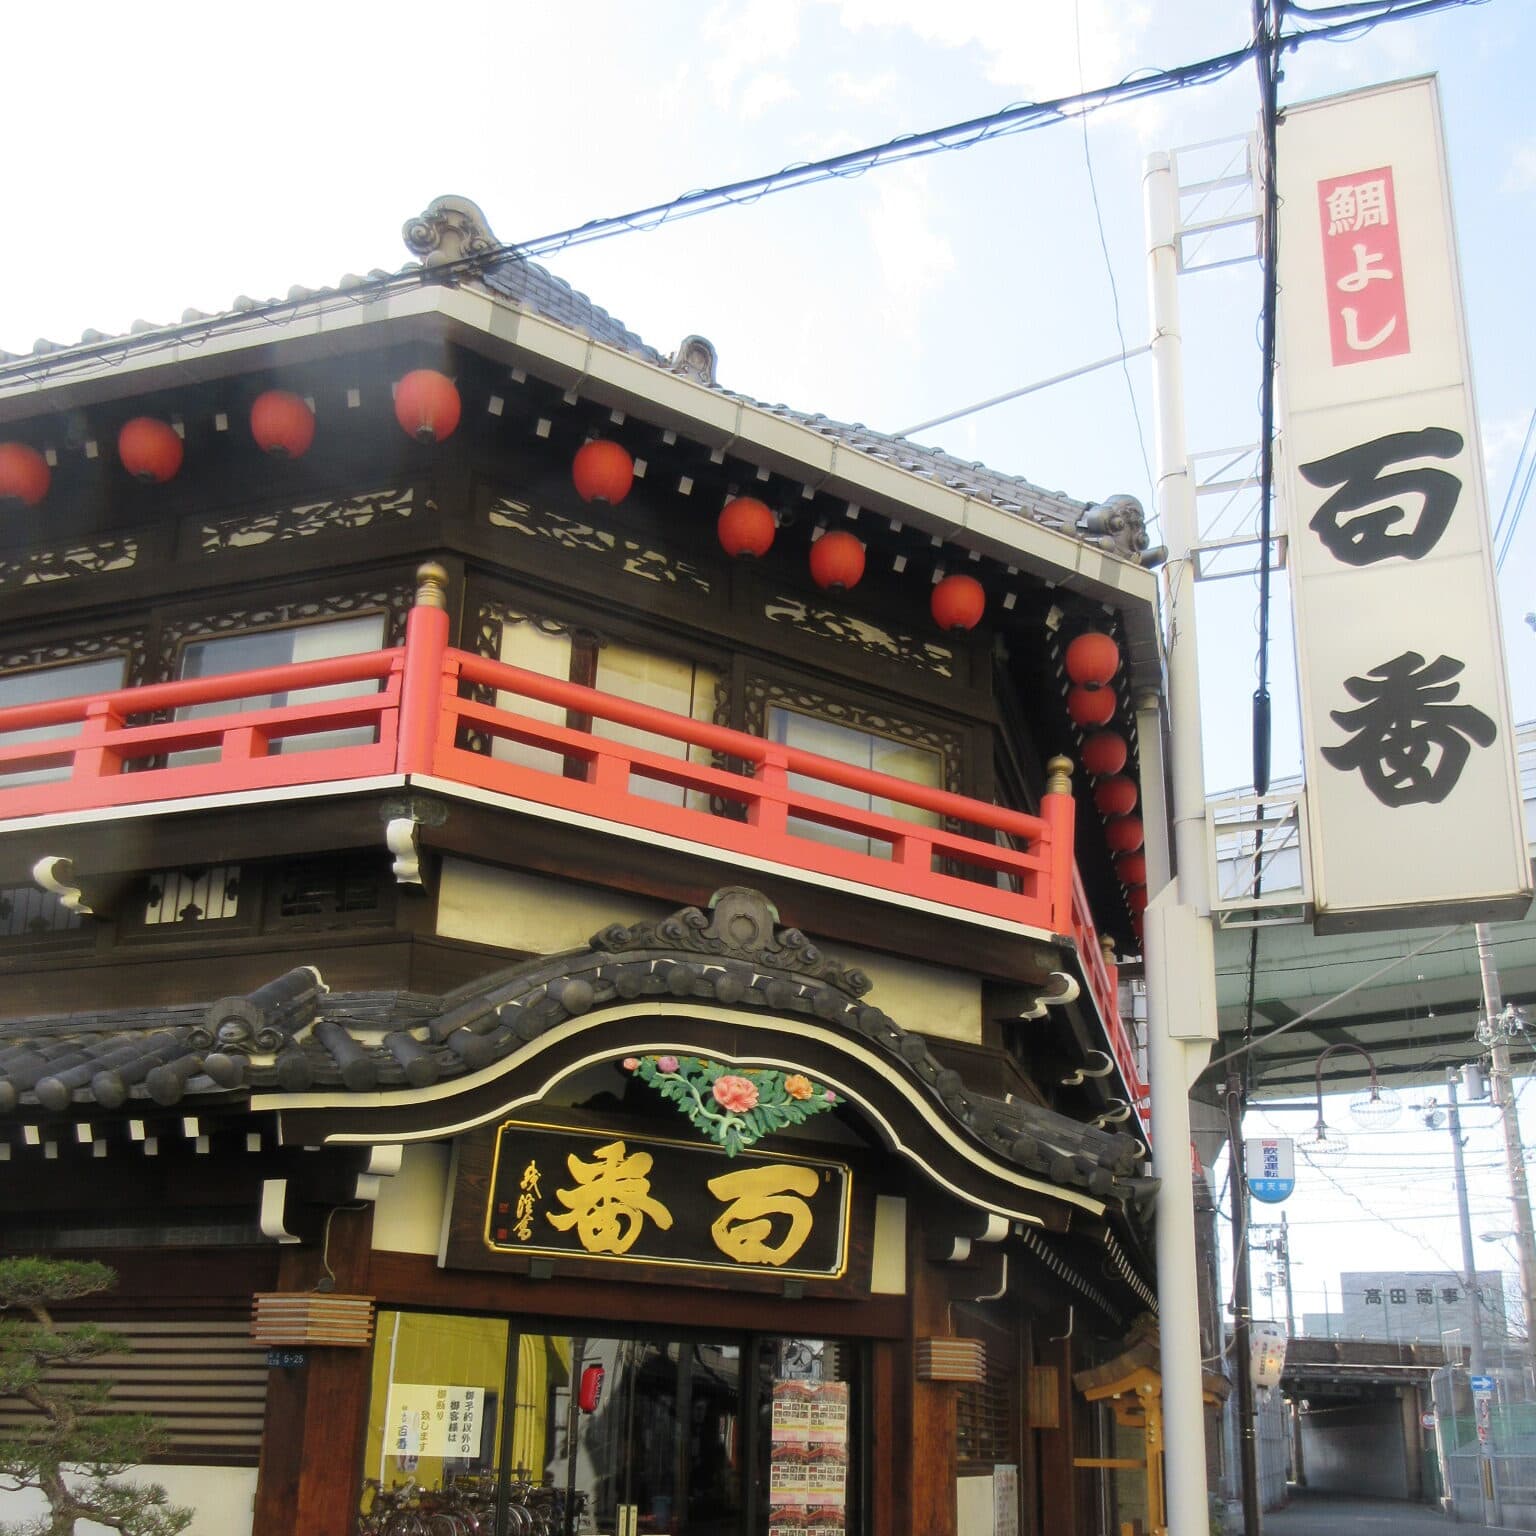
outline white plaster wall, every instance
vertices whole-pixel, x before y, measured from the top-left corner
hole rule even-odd
[[[864,971],[873,983],[866,1000],[884,1010],[902,1029],[972,1043],[982,1042],[982,1002],[980,980],[972,975],[899,959],[886,954],[833,944],[821,945],[836,960]]]
[[[616,892],[600,892],[569,882],[517,873],[462,859],[444,858],[440,877],[437,931],[442,936],[542,954],[585,946],[595,932],[613,922],[632,923],[655,920],[671,912],[667,904],[648,901]]]
[[[883,1195],[876,1198],[872,1262],[871,1292],[875,1294],[906,1294],[906,1199]]]
[[[992,1475],[962,1476],[957,1479],[957,1531],[960,1536],[990,1536],[994,1529],[994,1492]]]
[[[401,1168],[394,1176],[381,1179],[374,1214],[372,1245],[374,1249],[437,1256],[444,1212],[448,1196],[450,1148],[433,1144],[409,1144],[404,1148]]]
[[[194,1509],[195,1515],[187,1536],[248,1536],[252,1528],[257,1471],[253,1468],[165,1466],[131,1468],[125,1475],[126,1482],[158,1483],[166,1489],[172,1504]],[[0,1493],[0,1522],[19,1522],[43,1516],[46,1507],[40,1495],[30,1491],[22,1493]],[[77,1536],[114,1536],[111,1528],[83,1520],[77,1525]]]

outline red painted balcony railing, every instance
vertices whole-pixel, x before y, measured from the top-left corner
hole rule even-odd
[[[381,776],[427,776],[691,844],[719,855],[744,857],[1072,937],[1117,1064],[1134,1095],[1143,1090],[1132,1049],[1118,1018],[1117,981],[1100,948],[1073,858],[1074,801],[1064,775],[1033,816],[902,780],[449,647],[446,616],[425,586],[400,648],[0,709],[0,823],[30,817]],[[828,793],[839,789],[892,804],[922,821],[841,802]],[[272,696],[371,685],[346,697],[273,705]],[[566,723],[544,720],[500,701],[507,696],[563,710]],[[646,734],[656,745],[641,745],[593,730],[594,721]],[[72,728],[73,733],[17,743],[15,732]],[[220,704],[229,711],[181,719],[150,718]],[[826,840],[829,831],[861,841],[870,851]],[[710,762],[690,761],[690,750],[710,753]]]

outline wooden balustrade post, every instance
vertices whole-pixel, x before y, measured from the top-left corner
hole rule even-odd
[[[107,699],[94,699],[87,704],[81,731],[76,738],[71,777],[77,780],[101,778],[121,773],[122,755],[110,745],[112,735],[123,728],[124,719]]]
[[[788,810],[785,798],[788,786],[788,754],[781,746],[768,746],[753,776],[759,791],[748,806],[747,822],[774,839],[787,834]]]
[[[1075,866],[1075,802],[1071,784],[1072,761],[1063,755],[1048,760],[1046,791],[1042,801],[1041,815],[1047,826],[1049,850],[1048,886],[1051,927],[1055,933],[1070,934],[1072,930],[1072,913]]]
[[[415,604],[408,615],[400,693],[397,766],[405,774],[426,774],[432,771],[443,687],[449,624],[446,602],[447,571],[439,564],[429,561],[418,568]]]
[[[1106,935],[1100,935],[1099,942],[1108,985],[1108,997],[1106,1001],[1114,1004],[1117,1017],[1119,996],[1118,987],[1118,964],[1113,937]]]

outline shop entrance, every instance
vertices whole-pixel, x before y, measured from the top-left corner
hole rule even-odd
[[[543,1445],[528,1448],[543,1459],[543,1480],[578,1512],[575,1528],[631,1536],[658,1531],[684,1536],[735,1536],[742,1528],[745,1462],[742,1417],[742,1349],[732,1342],[542,1337],[529,1337],[535,1351],[543,1350],[552,1362],[565,1358],[570,1385],[551,1389]],[[534,1423],[538,1417],[534,1395],[519,1388],[517,1406]]]
[[[636,1334],[610,1328],[584,1335],[533,1330],[498,1318],[381,1311],[376,1342],[361,1536],[637,1536],[841,1536],[858,1530],[857,1352],[841,1341],[746,1334]]]

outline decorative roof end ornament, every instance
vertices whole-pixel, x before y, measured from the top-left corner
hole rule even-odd
[[[714,387],[716,380],[718,357],[716,349],[708,339],[698,335],[689,335],[683,338],[669,364],[670,371],[685,376],[707,387]]]
[[[401,229],[406,247],[430,269],[499,250],[500,245],[480,207],[468,198],[446,195],[434,199],[422,214],[406,222]]]
[[[1089,506],[1078,520],[1075,531],[1094,545],[1138,562],[1150,546],[1144,510],[1138,499],[1124,493],[1111,496],[1102,504]]]

